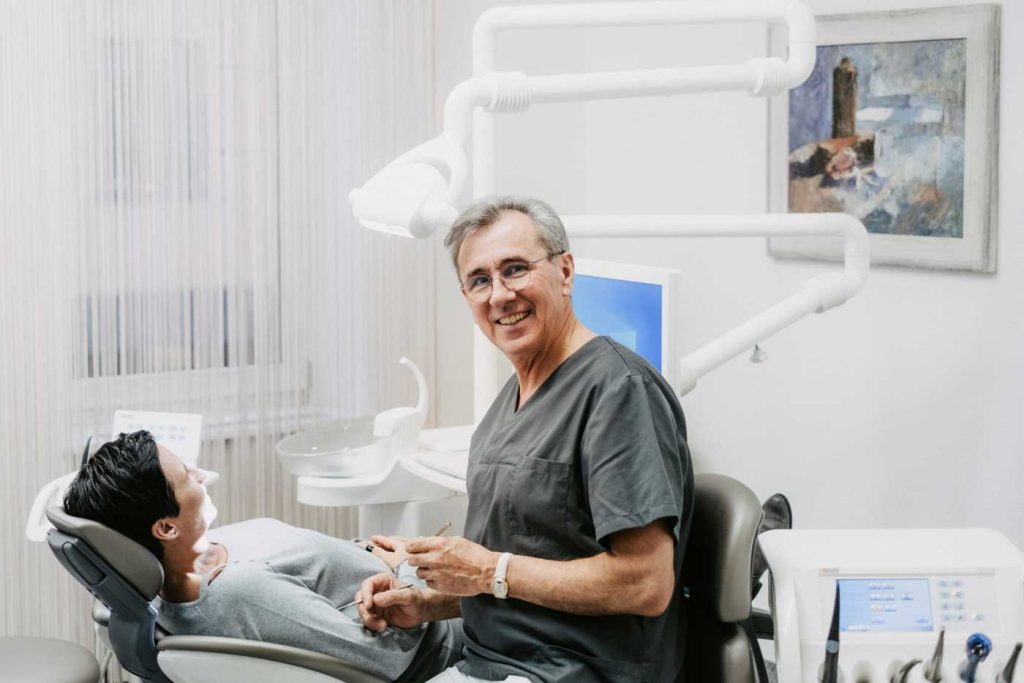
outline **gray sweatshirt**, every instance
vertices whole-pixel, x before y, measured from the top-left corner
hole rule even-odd
[[[392,628],[376,634],[364,628],[354,609],[338,611],[336,607],[352,601],[363,579],[389,569],[382,561],[356,544],[270,519],[256,519],[210,530],[208,538],[227,547],[229,563],[212,582],[203,582],[198,600],[187,603],[173,603],[156,598],[159,625],[172,634],[219,636],[263,641],[325,653],[393,681],[423,681],[461,658],[461,620],[433,623],[407,630]]]

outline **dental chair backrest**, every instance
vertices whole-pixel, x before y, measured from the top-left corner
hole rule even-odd
[[[54,527],[47,534],[48,545],[62,565],[85,587],[110,610],[108,632],[111,646],[122,667],[144,680],[156,683],[168,683],[169,679],[162,673],[157,663],[156,634],[156,611],[150,604],[163,584],[163,569],[155,556],[139,544],[97,522],[68,515],[61,506],[50,506],[45,513]]]
[[[97,522],[69,515],[58,505],[46,509],[47,517],[55,527],[48,532],[47,543],[59,561],[110,613],[94,604],[93,617],[98,626],[106,629],[106,638],[122,667],[147,682],[198,681],[214,683],[262,683],[286,680],[306,683],[332,681],[351,683],[385,683],[382,679],[341,659],[321,653],[274,643],[224,637],[165,634],[156,624],[157,612],[150,603],[162,587],[164,571],[156,557],[139,544]]]
[[[687,681],[705,683],[754,683],[755,669],[749,633],[745,628],[751,616],[751,572],[754,544],[763,513],[759,501],[750,489],[736,480],[717,474],[697,474],[695,478],[693,519],[683,567],[683,584],[689,591],[687,640],[684,667]]]

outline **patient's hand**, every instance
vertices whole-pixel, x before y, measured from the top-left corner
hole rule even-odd
[[[382,631],[389,626],[404,628],[411,628],[426,621],[426,608],[421,591],[413,588],[401,588],[406,585],[391,573],[380,573],[364,581],[356,598],[362,601],[358,606],[359,614],[366,628],[372,631]]]

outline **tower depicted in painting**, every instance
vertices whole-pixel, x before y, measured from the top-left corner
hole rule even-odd
[[[832,106],[833,110],[832,133],[832,138],[844,138],[856,135],[856,127],[855,122],[857,107],[857,70],[849,58],[844,56],[833,71],[833,95]]]

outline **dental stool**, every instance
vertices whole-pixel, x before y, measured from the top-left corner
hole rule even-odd
[[[158,559],[139,544],[97,522],[71,516],[58,506],[51,506],[45,513],[54,526],[47,534],[47,542],[60,563],[103,604],[94,606],[93,616],[99,636],[109,645],[123,668],[145,681],[156,683],[334,683],[383,683],[382,679],[332,656],[287,646],[240,639],[202,636],[177,636],[164,633],[156,624],[157,611],[150,603],[163,585],[163,571]],[[6,681],[5,672],[0,664],[0,679]],[[89,683],[98,680],[98,671]],[[69,679],[69,683],[78,683],[79,679]]]
[[[74,643],[50,638],[32,637],[0,637],[0,680],[10,683],[98,683],[100,671],[97,661],[89,651]]]
[[[761,504],[751,490],[736,480],[717,474],[697,474],[695,478],[693,519],[683,565],[683,585],[688,592],[687,613],[688,620],[686,654],[684,661],[685,680],[694,683],[769,683],[757,636],[774,637],[770,615],[752,610],[751,568],[758,528],[763,514]]]

